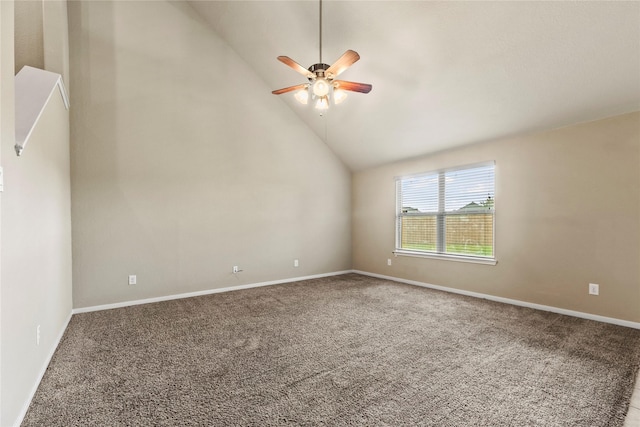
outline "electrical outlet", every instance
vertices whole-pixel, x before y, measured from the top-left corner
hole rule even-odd
[[[390,259],[387,260],[387,265],[390,266],[392,265],[392,260]]]
[[[131,285],[136,285],[137,283],[137,276],[135,275],[129,275],[128,278],[128,284]]]
[[[589,294],[592,295],[599,295],[599,284],[590,283],[589,286]]]
[[[39,325],[37,325],[36,336],[36,343],[39,347],[41,335],[41,326]]]
[[[298,259],[294,259],[294,267],[299,267],[299,261]]]

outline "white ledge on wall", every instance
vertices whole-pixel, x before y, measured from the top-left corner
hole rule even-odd
[[[15,119],[16,117],[15,129],[16,135],[15,146],[16,154],[20,156],[26,145],[31,134],[51,97],[57,87],[63,100],[66,109],[69,109],[69,102],[62,78],[60,74],[47,71],[28,66],[24,66],[15,77]]]

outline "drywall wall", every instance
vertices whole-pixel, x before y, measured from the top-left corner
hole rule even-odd
[[[14,17],[14,8],[12,2],[0,2],[0,147],[6,143],[13,143],[15,130],[14,121],[14,86],[13,81],[14,59]],[[0,424],[2,424],[3,400],[2,396],[3,394],[2,356],[4,349],[4,345],[2,337],[3,321],[2,311],[3,301],[3,290],[1,256],[0,259]],[[2,193],[0,193],[0,254],[2,243],[1,223],[2,217]],[[0,167],[2,164],[2,151],[0,148]]]
[[[70,189],[69,168],[69,116],[59,92],[55,91],[41,117],[22,156],[18,158],[13,151],[13,144],[2,143],[2,155],[5,179],[2,200],[2,358],[2,425],[9,425],[24,408],[42,374],[71,314],[72,302]],[[40,343],[36,341],[38,324],[40,327]]]
[[[443,286],[636,322],[640,322],[640,194],[640,112],[537,134],[484,143],[355,173],[353,179],[353,261],[354,269]],[[392,256],[395,243],[395,177],[490,160],[496,161],[496,252],[498,263],[494,266],[430,259]],[[589,282],[600,284],[600,296],[587,295]],[[387,258],[392,258],[392,266],[387,266]]]
[[[15,59],[15,75],[26,65],[37,68],[44,69],[44,48],[43,25],[43,0],[15,0],[14,5],[15,19],[14,23]]]
[[[72,298],[69,130],[69,115],[57,90],[51,98],[30,138],[28,147],[20,158],[14,152],[14,89],[13,2],[0,2],[2,11],[1,88],[1,156],[4,173],[4,190],[1,194],[0,222],[2,251],[0,257],[0,331],[1,336],[0,383],[0,426],[18,425],[64,329],[71,314]],[[36,343],[38,325],[40,325],[40,343]]]
[[[43,46],[44,66],[46,70],[62,75],[66,88],[69,95],[69,42],[68,21],[67,0],[47,0],[42,2],[43,24]]]
[[[316,135],[306,128],[261,79],[258,70],[250,69],[185,2],[68,2],[72,107],[72,188],[74,307],[79,308],[350,269],[350,172]],[[128,285],[128,275],[137,275],[137,285]],[[244,271],[236,275],[231,274],[234,264]],[[299,268],[293,267],[293,259],[299,259]]]

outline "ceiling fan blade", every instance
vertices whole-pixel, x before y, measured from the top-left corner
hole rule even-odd
[[[330,78],[334,78],[344,71],[353,64],[361,58],[358,53],[352,50],[347,50],[339,59],[326,70],[325,74]]]
[[[306,89],[308,86],[308,84],[300,84],[298,85],[292,86],[272,91],[272,94],[278,95],[289,92],[297,90]]]
[[[372,89],[372,85],[363,83],[352,82],[339,80],[334,80],[333,84],[336,89],[339,89],[351,91],[363,93],[369,93]]]
[[[278,56],[277,59],[294,70],[308,78],[313,78],[315,75],[308,70],[295,61],[290,58],[286,56]]]

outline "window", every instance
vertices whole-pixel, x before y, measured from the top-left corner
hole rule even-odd
[[[432,256],[492,263],[495,263],[494,228],[495,198],[494,191],[495,183],[494,162],[477,165],[397,178],[396,253],[402,255]]]

